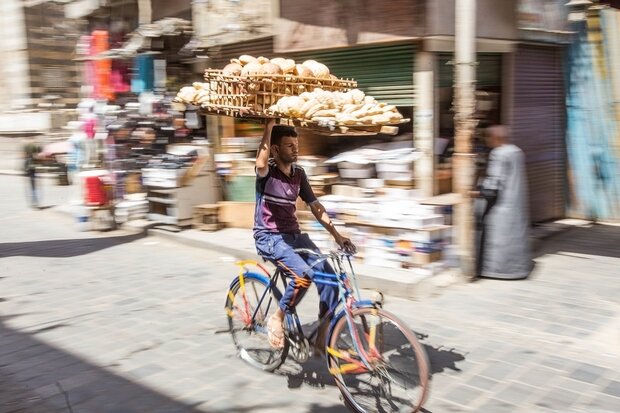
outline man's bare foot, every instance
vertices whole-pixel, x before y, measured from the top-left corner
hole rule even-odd
[[[284,336],[283,321],[275,314],[268,319],[267,326],[268,339],[271,346],[275,349],[280,349],[284,347]]]

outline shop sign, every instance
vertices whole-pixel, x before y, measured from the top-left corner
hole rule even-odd
[[[207,2],[196,2],[193,6],[194,20],[195,29],[205,43],[205,46],[210,47],[265,37],[272,34],[273,8],[270,0],[211,0]]]
[[[519,0],[517,6],[517,24],[519,31],[519,37],[524,40],[541,41],[559,43],[564,43],[568,41],[569,30],[568,23],[568,7],[565,6],[566,0]]]
[[[100,4],[100,0],[78,0],[65,5],[65,17],[69,19],[78,19],[87,16],[97,10],[102,4]]]
[[[48,90],[58,91],[61,90],[66,89],[66,83],[65,74],[62,67],[54,66],[46,66],[44,70],[40,72],[43,87]]]

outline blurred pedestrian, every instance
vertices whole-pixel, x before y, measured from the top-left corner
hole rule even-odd
[[[173,120],[174,134],[174,143],[183,143],[189,140],[190,130],[186,126],[186,120],[183,118],[176,118]]]
[[[142,156],[149,157],[156,154],[157,152],[153,145],[156,140],[156,133],[154,129],[150,128],[145,128],[139,132],[139,142],[138,147],[134,148],[135,152]]]
[[[529,275],[533,267],[529,242],[529,218],[527,184],[525,170],[524,155],[521,149],[509,142],[506,127],[497,125],[486,129],[486,143],[491,149],[486,174],[479,187],[472,195],[477,197],[478,245],[477,275],[482,277],[504,279],[522,279]]]
[[[95,139],[97,128],[97,116],[95,113],[95,100],[89,99],[82,103],[82,106],[79,111],[80,114],[79,119],[83,128],[83,131],[86,138],[84,143],[85,155],[85,163],[90,164],[95,164],[97,160],[97,148]]]
[[[79,121],[72,121],[65,127],[72,132],[68,140],[72,144],[70,152],[67,155],[67,169],[70,176],[70,182],[72,182],[80,171],[85,162],[85,142],[87,138],[84,130],[83,122]]]
[[[39,208],[39,198],[36,173],[37,164],[40,158],[41,148],[37,143],[34,138],[29,137],[23,147],[24,171],[29,180],[30,198],[30,203],[33,208]]]

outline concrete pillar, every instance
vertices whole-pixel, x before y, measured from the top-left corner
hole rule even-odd
[[[194,32],[194,37],[198,39],[204,39],[208,33],[207,29],[208,9],[208,0],[192,0],[192,24]]]
[[[15,107],[28,106],[32,104],[29,62],[27,43],[26,23],[22,0],[1,0],[0,5],[0,58],[2,62],[0,69],[0,109],[5,110]]]
[[[473,189],[475,173],[475,166],[472,142],[474,130],[477,122],[474,117],[475,111],[476,53],[476,0],[456,0],[455,5],[455,135],[455,152],[453,158],[453,184],[454,192],[461,194],[462,198],[456,209],[455,219],[456,229],[462,274],[468,278],[475,278],[475,234],[473,210],[473,203],[468,192]]]
[[[416,179],[417,187],[421,192],[423,196],[430,197],[435,194],[435,163],[434,142],[436,129],[435,114],[435,88],[436,58],[434,53],[421,51],[416,53],[414,80],[415,89],[414,124],[414,147],[424,155],[414,163],[414,175]]]
[[[139,22],[140,25],[152,23],[152,5],[151,0],[138,0],[138,4]]]

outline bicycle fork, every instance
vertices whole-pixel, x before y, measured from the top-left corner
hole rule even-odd
[[[330,373],[335,376],[339,374],[358,374],[373,370],[377,367],[376,362],[380,360],[381,356],[377,349],[377,330],[381,328],[373,318],[369,324],[367,319],[363,317],[361,321],[364,337],[362,338],[359,330],[354,321],[351,306],[347,305],[344,316],[346,319],[349,331],[351,335],[352,347],[349,351],[345,350],[339,350],[329,346],[327,348],[328,354],[345,362],[337,367],[330,368]],[[375,308],[371,314],[376,315]],[[365,349],[366,342],[368,350]]]

